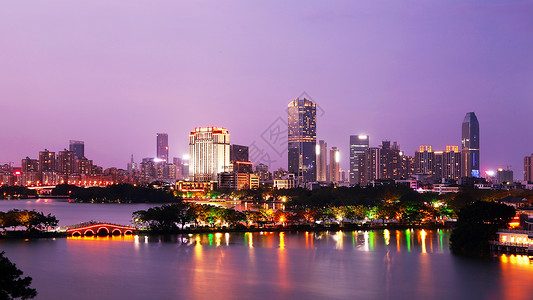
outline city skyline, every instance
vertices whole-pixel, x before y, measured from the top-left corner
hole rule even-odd
[[[91,3],[82,11],[69,4],[54,8],[38,2],[28,5],[20,3],[6,3],[0,19],[4,39],[0,91],[4,100],[0,102],[6,124],[14,124],[0,133],[0,162],[16,162],[47,148],[57,152],[68,147],[68,139],[84,140],[86,155],[103,167],[125,167],[133,153],[138,163],[143,157],[156,157],[152,136],[159,131],[169,133],[170,158],[188,153],[187,132],[197,126],[222,126],[232,132],[232,141],[241,145],[259,144],[277,158],[271,169],[286,167],[287,155],[278,156],[260,136],[278,118],[286,119],[285,104],[305,90],[319,106],[317,138],[340,148],[342,169],[349,170],[349,135],[369,134],[373,147],[385,140],[397,140],[410,155],[422,144],[441,151],[448,145],[460,145],[460,122],[466,112],[475,111],[483,127],[480,138],[482,152],[481,171],[511,166],[517,177],[523,172],[523,157],[533,152],[533,140],[519,138],[518,132],[532,132],[533,124],[526,121],[533,110],[530,82],[533,59],[528,55],[533,49],[531,18],[526,13],[532,4],[511,1],[486,5],[480,0],[461,5],[450,3],[423,3],[409,1],[402,5],[380,6],[374,3],[340,3],[333,7],[325,3],[285,4],[283,8],[255,3],[204,6],[163,2],[146,6],[120,6],[121,13],[102,16],[98,5]],[[197,27],[207,15],[217,26]],[[308,45],[310,50],[301,55],[301,45]],[[156,14],[159,23],[148,22]],[[90,26],[88,20],[100,20]],[[257,42],[253,45],[247,42],[252,38]],[[247,23],[246,29],[236,25]],[[203,113],[196,113],[200,104]],[[275,16],[279,22],[270,24]],[[248,100],[253,92],[255,101]],[[115,12],[119,6],[109,6]]]

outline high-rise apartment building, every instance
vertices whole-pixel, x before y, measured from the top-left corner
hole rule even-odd
[[[84,150],[84,143],[83,141],[71,140],[69,142],[69,151],[74,152],[75,158],[80,158],[85,157]]]
[[[157,133],[156,157],[159,160],[166,162],[168,162],[169,156],[168,135],[169,134],[163,133]]]
[[[316,151],[317,159],[316,157],[317,164],[316,162],[317,170],[317,181],[322,182],[328,181],[327,180],[328,176],[327,155],[327,144],[324,140],[320,140],[318,144],[316,146]]]
[[[39,160],[29,158],[29,157],[24,158],[26,159],[22,159],[21,167],[23,173],[30,172],[38,172],[39,168]]]
[[[46,149],[44,151],[40,151],[39,154],[39,172],[43,172],[54,171],[55,169],[56,162],[55,157],[55,152],[51,152]]]
[[[335,183],[340,181],[340,176],[339,178],[340,172],[340,152],[338,148],[333,146],[330,150],[330,155],[329,173],[330,171],[329,177],[331,182]]]
[[[196,129],[189,134],[189,153],[190,157],[189,174],[190,179],[196,182],[217,181],[217,174],[228,170],[230,163],[230,135],[227,129],[216,127],[202,127]]]
[[[480,177],[480,154],[479,123],[477,118],[474,112],[468,112],[465,117],[462,124],[462,157],[461,166],[462,170],[461,175],[463,177]]]
[[[458,146],[447,145],[445,150],[442,154],[442,178],[449,180],[458,181],[461,176],[461,153]]]
[[[421,145],[418,151],[415,152],[415,172],[418,174],[422,174],[433,175],[435,168],[435,154],[432,150],[432,147],[429,145]]]
[[[369,135],[350,135],[350,161],[349,180],[351,184],[355,184],[359,183],[359,160],[369,146]]]
[[[529,182],[533,182],[533,154],[530,155],[532,156],[528,156],[524,157],[524,181]]]
[[[298,98],[288,104],[288,171],[295,174],[299,183],[313,182],[317,180],[316,165],[316,104],[310,100],[305,98]]]
[[[58,158],[57,156],[58,163],[58,167],[57,172],[58,170],[60,174],[67,175],[74,173],[75,169],[75,152],[69,151],[65,149],[62,151],[58,152]]]

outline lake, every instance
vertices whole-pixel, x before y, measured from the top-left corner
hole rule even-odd
[[[208,298],[229,299],[496,299],[531,299],[533,295],[533,267],[528,256],[500,255],[491,260],[475,260],[456,257],[449,253],[449,230],[379,230],[373,231],[274,233],[269,232],[178,235],[40,239],[36,240],[0,240],[0,248],[27,275],[33,277],[33,286],[39,291],[38,299],[204,299]],[[61,220],[73,223],[94,219],[122,223],[131,219],[131,212],[151,206],[142,204],[77,204],[53,200],[41,203],[34,200],[0,201],[0,210],[5,211],[10,208],[33,209],[54,214]]]

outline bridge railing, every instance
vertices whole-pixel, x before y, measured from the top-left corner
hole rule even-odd
[[[65,230],[81,228],[89,226],[101,224],[102,225],[107,224],[107,225],[123,227],[127,227],[136,228],[135,226],[116,224],[108,222],[92,221],[87,221],[89,222],[78,223],[80,224],[71,225],[63,227]]]

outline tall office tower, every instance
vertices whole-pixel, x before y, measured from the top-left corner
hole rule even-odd
[[[239,161],[244,162],[248,162],[249,160],[249,147],[240,145],[239,145],[234,144],[230,145],[230,161],[232,162]]]
[[[316,150],[317,159],[316,157],[317,164],[316,162],[317,168],[317,181],[322,182],[328,181],[327,180],[328,176],[327,157],[327,144],[324,140],[320,140],[318,144],[316,146]]]
[[[462,124],[462,157],[461,166],[462,170],[461,175],[463,177],[479,177],[480,164],[479,123],[477,118],[474,112],[470,112],[466,114],[466,115]]]
[[[533,182],[533,154],[530,155],[532,156],[528,156],[524,157],[524,181],[529,182]]]
[[[350,135],[350,166],[349,175],[351,184],[359,184],[359,162],[360,156],[364,154],[364,152],[369,146],[369,135]]]
[[[432,150],[432,147],[429,145],[421,145],[418,151],[415,152],[415,172],[418,174],[422,174],[435,175],[435,154]]]
[[[75,167],[75,152],[69,151],[65,149],[64,150],[59,152],[58,155],[58,167],[57,172],[58,170],[60,174],[67,175],[74,173]]]
[[[264,163],[259,163],[259,164],[255,166],[255,170],[254,174],[258,176],[261,182],[262,181],[272,180],[272,175],[270,171],[269,173],[269,169],[268,165],[262,164]]]
[[[310,100],[305,98],[298,98],[288,104],[288,171],[295,174],[299,184],[309,182],[313,182],[317,180],[316,167],[316,104]]]
[[[443,153],[442,162],[442,178],[447,180],[451,180],[458,181],[461,176],[461,153],[458,146],[452,146],[448,145]]]
[[[216,181],[218,173],[228,171],[230,163],[230,135],[227,129],[216,127],[202,127],[196,129],[189,134],[189,152],[190,158],[189,177],[196,182],[201,182]]]
[[[169,158],[168,156],[169,152],[168,141],[168,134],[164,133],[157,133],[157,141],[156,158],[162,161],[167,162]]]
[[[340,163],[339,165],[340,159],[340,153],[338,148],[333,146],[330,150],[330,162],[329,167],[330,175],[329,177],[331,182],[335,183],[340,181],[340,176],[339,178],[340,172]]]
[[[84,150],[84,142],[82,141],[70,140],[69,143],[69,150],[72,152],[74,152],[75,158],[80,158],[85,157]]]
[[[54,171],[56,163],[55,158],[55,152],[51,152],[46,149],[44,151],[40,151],[39,154],[39,172],[41,172]]]

